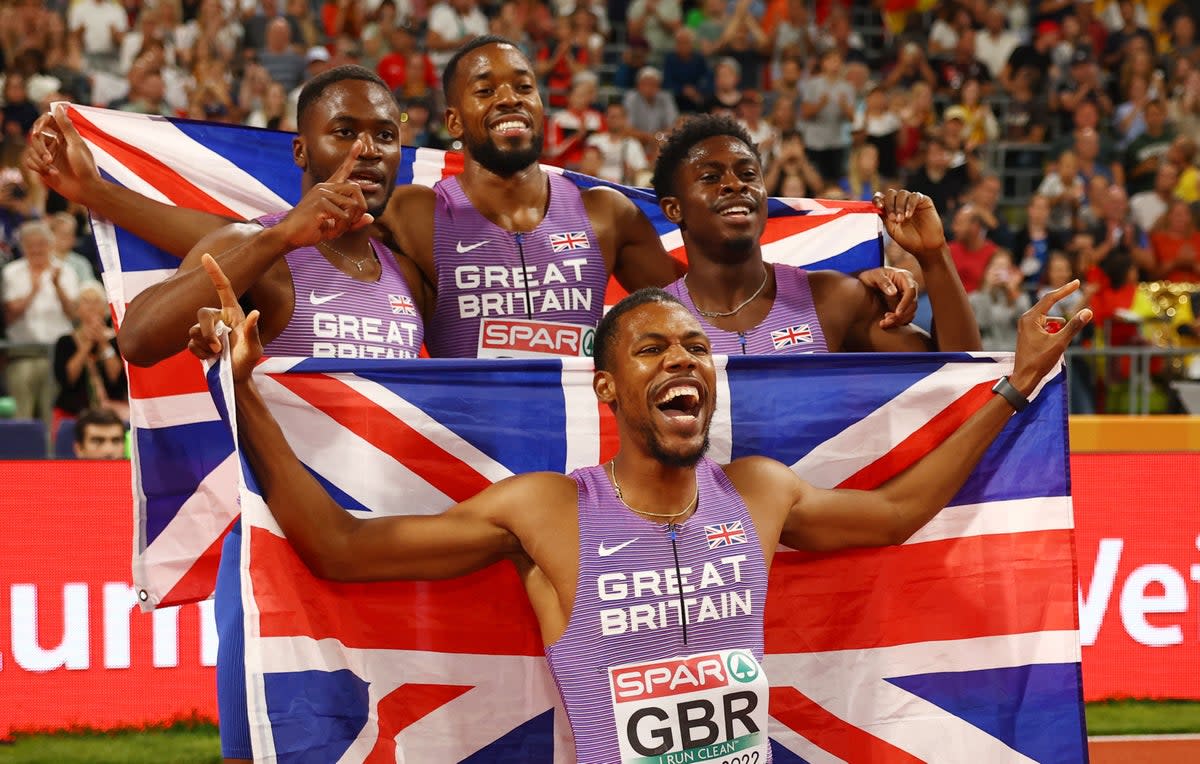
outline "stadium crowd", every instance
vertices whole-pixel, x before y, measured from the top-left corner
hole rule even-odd
[[[373,69],[387,82],[403,110],[403,144],[456,150],[444,126],[439,73],[457,45],[487,32],[510,38],[534,61],[548,109],[543,161],[623,184],[647,186],[660,143],[682,116],[697,112],[727,113],[742,121],[763,153],[768,191],[775,196],[871,200],[873,192],[897,185],[929,195],[945,217],[953,258],[978,318],[986,349],[1012,350],[1017,317],[1041,294],[1079,275],[1086,287],[1055,310],[1068,317],[1087,306],[1097,317],[1083,343],[1187,345],[1200,328],[1191,300],[1200,290],[1200,171],[1196,149],[1200,130],[1200,1],[1119,1],[741,0],[80,0],[6,0],[0,11],[3,131],[0,140],[0,247],[7,390],[19,418],[71,419],[92,406],[122,411],[126,385],[97,282],[99,266],[85,211],[44,188],[19,161],[33,121],[55,101],[293,131],[301,83],[334,65],[354,63]],[[1127,366],[1073,361],[1072,410],[1080,412],[1113,410]],[[889,243],[888,260],[921,276],[915,258]],[[1185,364],[1163,364],[1162,375],[1187,375]],[[927,304],[916,321],[929,327]]]

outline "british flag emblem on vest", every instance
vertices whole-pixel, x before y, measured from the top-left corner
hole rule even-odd
[[[709,549],[747,542],[747,536],[740,520],[735,522],[704,526],[707,543]]]
[[[783,329],[777,330],[771,332],[771,338],[775,349],[779,349],[805,343],[813,343],[813,335],[809,324],[802,324]]]
[[[590,248],[590,242],[585,230],[572,232],[553,233],[549,235],[549,239],[552,249],[555,253],[580,249]]]

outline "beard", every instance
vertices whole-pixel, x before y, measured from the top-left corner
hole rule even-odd
[[[708,428],[706,425],[703,440],[699,446],[689,451],[681,452],[669,452],[658,437],[657,433],[646,422],[641,429],[651,456],[664,465],[670,467],[694,467],[706,453],[710,444]]]
[[[486,169],[499,176],[509,176],[526,169],[537,162],[543,152],[544,138],[544,131],[539,128],[534,131],[529,147],[506,150],[501,148],[488,138],[477,142],[464,136],[464,146],[467,153]]]

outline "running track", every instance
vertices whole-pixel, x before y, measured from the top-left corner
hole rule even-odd
[[[1089,751],[1091,764],[1194,764],[1200,761],[1200,735],[1149,735],[1145,736],[1101,736],[1089,738]]]

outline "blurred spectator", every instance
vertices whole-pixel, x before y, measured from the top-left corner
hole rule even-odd
[[[297,24],[298,32],[294,38],[300,49],[307,50],[324,42],[325,37],[320,24],[314,14],[312,5],[306,0],[286,0],[286,16]]]
[[[787,100],[792,105],[793,122],[786,129],[793,129],[795,125],[795,105],[799,98],[801,85],[804,73],[802,60],[794,57],[786,57],[780,63],[777,75],[772,77],[770,90],[765,93],[764,102],[764,107],[767,114],[772,114],[779,100]]]
[[[1076,268],[1070,255],[1060,250],[1055,250],[1049,253],[1035,296],[1039,300],[1048,293],[1060,288],[1077,277]],[[1061,317],[1068,320],[1087,306],[1088,298],[1086,291],[1080,289],[1056,302],[1049,310],[1049,315]]]
[[[798,62],[809,59],[816,52],[817,28],[811,21],[807,0],[786,0],[786,14],[775,26],[772,45],[771,73],[772,83],[781,77],[784,62],[790,60]]]
[[[566,108],[553,111],[549,121],[549,128],[546,132],[546,145],[543,154],[544,161],[555,166],[576,169],[582,156],[584,147],[589,137],[603,129],[604,116],[592,107],[596,94],[596,76],[590,72],[580,72],[569,92]]]
[[[728,7],[725,0],[701,0],[698,7],[688,13],[687,26],[694,31],[696,44],[703,55],[709,57],[715,55],[717,44],[729,22]]]
[[[757,89],[762,87],[762,75],[764,64],[769,59],[771,42],[750,11],[751,0],[736,0],[734,10],[716,45],[716,54],[731,58],[740,65],[740,88],[745,89]]]
[[[1106,69],[1114,69],[1119,68],[1124,57],[1128,55],[1131,40],[1141,38],[1152,50],[1154,46],[1153,34],[1138,21],[1135,4],[1126,0],[1121,0],[1115,4],[1119,11],[1119,18],[1114,20],[1110,15],[1108,26],[1110,31],[1106,41],[1101,60]]]
[[[118,460],[126,458],[126,435],[125,426],[119,415],[110,409],[101,409],[84,410],[77,419],[74,440],[74,449],[76,458],[81,459],[108,460]]]
[[[947,121],[956,118],[962,118],[966,132],[966,147],[970,149],[995,141],[1000,135],[999,124],[990,106],[982,101],[981,85],[977,79],[967,79],[962,83],[959,102],[947,108],[943,118]]]
[[[1146,106],[1151,100],[1150,82],[1147,77],[1138,75],[1131,78],[1125,91],[1125,99],[1118,104],[1114,112],[1113,121],[1113,128],[1119,147],[1123,150],[1146,130],[1145,113]]]
[[[1013,234],[999,207],[1002,193],[1002,183],[1000,177],[991,171],[981,173],[972,185],[967,195],[967,201],[973,206],[983,223],[987,238],[995,242],[1003,248],[1011,250],[1013,245]],[[1014,253],[1014,256],[1019,257],[1021,253]]]
[[[847,175],[837,181],[839,186],[849,200],[860,201],[871,201],[875,192],[884,190],[883,181],[879,171],[879,152],[875,145],[867,142],[852,150],[849,158]]]
[[[109,108],[138,113],[162,116],[174,116],[174,111],[166,101],[166,87],[161,71],[140,63],[132,68],[128,76],[129,88],[127,96],[109,104]]]
[[[794,130],[781,133],[777,159],[769,165],[764,178],[765,185],[770,195],[797,198],[816,195],[823,187],[823,179],[808,157],[803,137],[800,132]]]
[[[902,121],[897,143],[897,163],[904,172],[915,171],[926,158],[926,141],[936,124],[936,114],[932,87],[926,83],[920,82],[913,85],[906,94],[902,93],[898,96],[898,115]]]
[[[756,90],[746,90],[736,108],[736,118],[738,122],[747,132],[757,146],[760,156],[771,157],[775,154],[780,133],[774,126],[763,117],[763,96]]]
[[[57,338],[53,353],[54,377],[59,391],[54,404],[56,419],[76,417],[85,409],[95,407],[111,408],[124,418],[128,419],[127,383],[123,362],[119,355],[115,334],[108,324],[109,309],[103,288],[98,282],[89,281],[80,288],[77,309],[78,320],[75,329]]]
[[[289,15],[281,15],[280,0],[258,0],[255,12],[247,18],[242,19],[243,33],[242,45],[246,52],[256,51],[267,47],[269,34],[268,28],[274,20],[281,18],[289,25],[290,39],[303,51],[302,34],[299,21]],[[145,9],[141,15],[145,16]]]
[[[1174,195],[1190,203],[1200,202],[1200,168],[1196,167],[1197,151],[1197,142],[1193,135],[1188,133],[1181,133],[1172,143],[1166,156],[1167,160],[1178,168],[1180,173],[1178,181],[1174,190]]]
[[[983,29],[976,34],[974,40],[974,57],[986,66],[993,80],[999,78],[1012,53],[1018,46],[1020,42],[1018,35],[1006,28],[1006,18],[1002,9],[994,5],[989,5],[984,16]]]
[[[679,0],[633,0],[628,9],[626,17],[628,35],[632,38],[642,38],[648,43],[653,62],[659,63],[673,45],[675,31],[682,25],[682,10]]]
[[[71,34],[80,37],[84,54],[91,69],[115,73],[118,66],[118,53],[122,38],[129,28],[129,20],[124,8],[115,0],[79,0],[70,5],[68,12],[68,27]]]
[[[271,82],[268,86],[265,94],[260,104],[250,112],[246,119],[246,124],[250,126],[278,130],[295,130],[295,125],[287,123],[287,92],[281,84],[276,82]]]
[[[1130,195],[1153,188],[1155,174],[1174,138],[1174,132],[1167,123],[1166,104],[1160,100],[1153,100],[1145,105],[1145,131],[1128,145],[1125,154],[1125,184]]]
[[[425,44],[430,58],[437,72],[441,73],[456,49],[469,40],[488,33],[488,22],[486,16],[479,9],[475,0],[441,0],[430,8]]]
[[[148,44],[153,43],[161,44],[165,50],[165,59],[173,63],[175,59],[175,49],[173,35],[174,29],[168,26],[168,20],[175,18],[167,8],[168,2],[160,5],[151,5],[143,6],[138,15],[134,29],[125,34],[120,44],[118,67],[117,72],[127,75],[136,60]]]
[[[1171,202],[1167,210],[1156,223],[1150,234],[1150,241],[1155,263],[1152,278],[1180,282],[1200,283],[1200,235],[1194,213],[1187,202],[1176,199]]]
[[[78,221],[70,212],[61,211],[47,217],[47,222],[53,234],[53,247],[54,261],[58,267],[66,267],[74,272],[78,284],[82,285],[96,280],[97,275],[90,261],[76,251]]]
[[[731,115],[742,99],[742,87],[741,66],[738,61],[730,57],[722,57],[715,62],[714,69],[712,90],[704,105],[704,111],[711,113],[723,111]]]
[[[1037,195],[1046,197],[1050,203],[1051,209],[1049,224],[1052,229],[1061,232],[1068,232],[1074,228],[1077,213],[1084,200],[1087,185],[1079,171],[1077,156],[1074,151],[1066,150],[1059,156],[1054,170],[1046,174],[1036,190]]]
[[[1164,161],[1159,164],[1155,176],[1153,188],[1131,195],[1130,200],[1131,217],[1142,230],[1149,230],[1155,227],[1174,198],[1174,189],[1178,182],[1180,175],[1178,166],[1168,161]]]
[[[636,89],[626,92],[623,101],[632,131],[642,142],[648,156],[656,156],[659,135],[671,130],[678,116],[678,111],[672,97],[661,89],[662,75],[657,68],[646,66],[637,73]]]
[[[927,52],[931,58],[949,58],[959,43],[964,32],[971,29],[973,21],[967,8],[952,0],[939,4],[935,17],[929,29]]]
[[[1102,84],[1100,71],[1090,54],[1082,50],[1077,50],[1073,55],[1066,72],[1049,94],[1049,106],[1055,113],[1061,130],[1071,130],[1078,122],[1075,118],[1076,111],[1083,103],[1091,101],[1096,113],[1094,123],[1086,126],[1095,128],[1100,124],[1099,113],[1111,113],[1113,109],[1112,101]],[[1083,120],[1091,123],[1092,116],[1085,113]],[[1029,83],[1032,89],[1034,81],[1030,79]]]
[[[3,129],[6,140],[11,139],[22,144],[40,113],[36,105],[29,99],[24,75],[14,72],[5,77],[3,92],[4,97],[3,116]]]
[[[59,266],[53,259],[53,233],[43,221],[30,221],[21,225],[16,234],[23,256],[3,267],[2,278],[8,339],[15,343],[50,345],[60,336],[71,331],[79,285],[72,270]],[[16,404],[16,416],[20,418],[49,417],[54,396],[54,389],[50,360],[43,354],[38,352],[35,356],[10,358],[7,369],[8,390]]]
[[[1093,177],[1100,177],[1111,183],[1124,183],[1125,171],[1121,163],[1115,160],[1106,163],[1101,159],[1102,153],[1102,138],[1097,131],[1089,128],[1078,131],[1075,136],[1075,151],[1078,162],[1078,171],[1081,178],[1086,182],[1090,182]]]
[[[938,84],[936,74],[926,59],[924,51],[916,42],[904,43],[898,58],[883,79],[883,85],[890,90],[895,88],[911,90],[919,83],[923,83],[933,90]]]
[[[1014,50],[1000,75],[999,79],[1005,91],[1009,92],[1013,91],[1013,82],[1018,72],[1023,69],[1030,69],[1035,76],[1038,90],[1043,90],[1050,80],[1051,68],[1051,52],[1059,40],[1059,27],[1056,22],[1047,20],[1038,23],[1032,43],[1020,45]]]
[[[341,36],[346,35],[354,39],[359,39],[366,24],[366,10],[363,3],[350,0],[325,0],[320,7],[319,12],[322,28],[327,40],[334,40]]]
[[[525,18],[522,12],[521,4],[513,0],[507,0],[500,4],[498,12],[490,19],[489,30],[491,34],[505,38],[513,42],[530,61],[534,60],[538,49],[526,28]],[[396,49],[393,43],[393,51]]]
[[[1006,250],[996,249],[986,261],[981,281],[968,297],[980,329],[983,350],[1010,351],[1015,350],[1017,335],[1017,319],[1030,308],[1030,299],[1022,287],[1023,277],[1012,261],[1012,255]]]
[[[950,96],[965,88],[968,81],[975,81],[980,89],[980,96],[987,95],[992,89],[992,76],[986,66],[975,58],[975,32],[968,27],[961,35],[958,43],[950,55],[937,66],[939,77],[939,91]]]
[[[258,61],[272,80],[283,85],[286,90],[294,88],[304,79],[305,59],[295,48],[292,37],[292,28],[287,19],[283,17],[275,17],[266,25],[266,44],[257,54]]]
[[[239,47],[242,33],[241,25],[227,16],[221,0],[201,0],[196,17],[188,21],[176,30],[175,40],[178,54],[184,65],[193,67],[200,62],[214,57],[224,61],[232,61],[235,53]]]
[[[944,217],[952,215],[958,208],[967,185],[965,173],[961,168],[952,172],[950,166],[951,154],[944,140],[939,136],[932,136],[925,143],[925,153],[923,162],[916,171],[910,173],[904,185],[908,190],[929,196]]]
[[[842,54],[835,48],[821,54],[816,75],[806,81],[802,87],[803,96],[800,107],[800,116],[809,157],[823,177],[830,180],[842,177],[846,166],[846,145],[843,129],[851,126],[855,117],[854,106],[855,95],[852,85],[844,78]]]
[[[953,241],[949,245],[951,255],[965,290],[970,293],[980,288],[985,270],[994,253],[998,250],[998,246],[986,238],[986,230],[980,217],[975,209],[969,204],[964,204],[955,214],[952,220]]]
[[[1033,287],[1042,277],[1051,252],[1066,247],[1070,233],[1068,229],[1055,230],[1050,226],[1051,202],[1049,198],[1040,194],[1034,194],[1026,206],[1026,223],[1013,237],[1012,253],[1015,258],[1019,258],[1018,268],[1022,272],[1026,287]]]
[[[1096,253],[1099,260],[1104,260],[1113,250],[1121,250],[1129,255],[1139,270],[1150,274],[1155,268],[1155,260],[1149,249],[1149,241],[1144,231],[1137,226],[1130,216],[1127,193],[1123,187],[1113,183],[1108,188],[1100,204],[1098,219],[1092,229],[1096,244]]]
[[[603,60],[603,38],[595,29],[595,19],[586,8],[579,8],[568,18],[559,19],[555,38],[540,47],[536,53],[535,67],[539,77],[546,85],[549,95],[549,106],[560,108],[566,105],[568,92],[572,87],[573,78],[580,73],[592,70]]]
[[[705,102],[705,94],[711,86],[708,59],[695,48],[695,32],[689,28],[683,26],[675,32],[675,45],[672,51],[666,54],[663,64],[663,86],[674,98],[679,112],[695,112],[701,110]]]
[[[646,175],[650,167],[641,142],[631,130],[624,103],[611,103],[606,110],[605,129],[591,135],[587,140],[587,145],[596,147],[601,153],[601,166],[597,176],[609,181],[630,185],[645,185]]]
[[[1170,25],[1169,37],[1163,51],[1163,62],[1167,71],[1174,71],[1176,63],[1180,60],[1191,60],[1194,65],[1200,45],[1197,41],[1196,30],[1197,19],[1185,13],[1181,13],[1174,18]]]
[[[430,87],[436,87],[439,81],[439,75],[428,56],[418,50],[412,30],[404,26],[398,26],[388,34],[390,51],[381,58],[375,69],[391,90],[395,90],[403,85],[407,79],[407,68],[410,60],[415,60],[414,56],[419,56],[421,61],[422,80]]]
[[[422,68],[428,57],[418,51],[411,52],[406,68],[406,78],[393,94],[402,109],[406,109],[417,103],[423,104],[430,115],[441,114],[442,98],[441,91],[429,83]]]
[[[816,45],[819,51],[838,51],[843,61],[863,61],[865,57],[863,51],[865,43],[863,38],[852,26],[849,13],[848,4],[834,3],[827,6],[828,12],[822,24],[818,7],[818,21],[821,25],[821,32]]]
[[[627,91],[636,88],[637,74],[649,65],[650,53],[648,44],[644,40],[634,39],[628,42],[621,53],[621,58],[613,78],[613,85],[620,90]]]
[[[899,167],[897,161],[898,138],[902,124],[900,118],[893,109],[886,92],[882,87],[876,86],[869,90],[863,107],[857,115],[852,129],[856,140],[874,146],[877,150],[879,173],[882,177],[894,181],[899,178]]]

